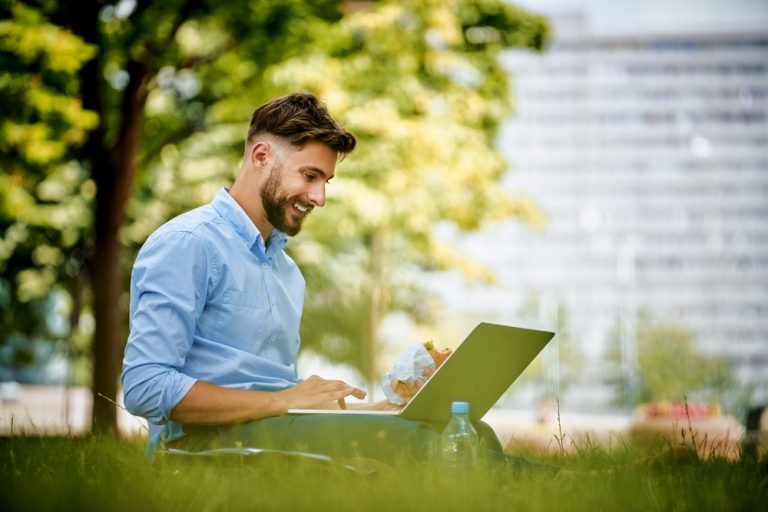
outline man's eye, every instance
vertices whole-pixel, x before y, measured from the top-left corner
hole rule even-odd
[[[315,179],[315,175],[313,174],[305,174],[305,178],[309,181],[313,181]]]

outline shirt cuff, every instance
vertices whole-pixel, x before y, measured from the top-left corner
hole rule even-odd
[[[174,372],[170,378],[170,382],[166,383],[160,396],[161,403],[159,404],[162,417],[162,424],[171,421],[170,416],[173,409],[184,397],[198,380],[185,374],[178,372]]]

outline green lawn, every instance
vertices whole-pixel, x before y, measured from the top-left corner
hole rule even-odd
[[[622,510],[766,510],[768,505],[768,463],[732,462],[714,458],[702,461],[666,461],[650,465],[642,462],[648,454],[625,448],[609,453],[590,446],[566,457],[527,454],[528,459],[559,465],[569,471],[556,477],[540,474],[505,474],[496,469],[479,468],[466,475],[453,474],[426,463],[399,466],[393,470],[381,470],[365,476],[335,465],[289,462],[265,458],[229,459],[227,464],[180,464],[167,461],[148,462],[145,458],[143,441],[129,442],[93,437],[71,438],[37,438],[15,437],[0,439],[0,510],[107,510],[111,511],[192,510],[314,510],[351,511],[372,510],[423,511],[464,510],[524,511],[582,510],[587,512]]]

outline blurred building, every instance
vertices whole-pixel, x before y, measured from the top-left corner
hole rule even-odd
[[[605,403],[607,395],[599,389],[602,367],[596,364],[613,332],[619,334],[625,366],[631,367],[636,356],[632,333],[642,313],[691,330],[699,347],[705,352],[724,356],[734,364],[742,384],[754,386],[754,401],[768,402],[768,31],[633,31],[629,35],[597,33],[589,28],[581,10],[571,9],[545,13],[554,21],[556,35],[546,53],[509,52],[503,61],[512,75],[516,113],[504,128],[498,143],[513,168],[506,183],[511,192],[529,195],[548,215],[548,227],[541,232],[511,222],[469,240],[464,246],[472,258],[490,265],[499,277],[500,287],[473,289],[448,302],[455,307],[503,319],[519,315],[524,303],[534,301],[542,327],[556,327],[558,306],[567,312],[570,335],[588,354],[583,385],[595,393],[579,393],[586,405]]]

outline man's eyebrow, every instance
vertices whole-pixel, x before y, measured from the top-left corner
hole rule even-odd
[[[320,168],[312,165],[307,165],[302,167],[303,170],[307,170],[319,173],[320,174],[327,180],[325,181],[330,181],[334,176],[335,175],[328,176],[323,169]]]

